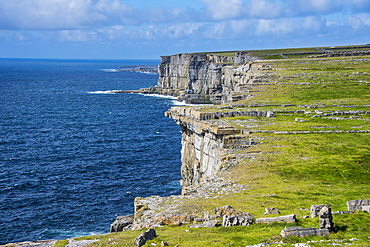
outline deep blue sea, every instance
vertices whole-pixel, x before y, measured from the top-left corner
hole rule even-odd
[[[164,112],[176,103],[172,98],[148,96],[137,94],[114,94],[109,91],[137,89],[156,85],[159,75],[115,70],[126,65],[157,65],[159,60],[96,60],[43,60],[21,59],[0,59],[0,244],[47,239],[62,239],[77,236],[105,233],[109,232],[109,226],[115,220],[116,216],[132,214],[134,198],[155,195],[167,196],[173,194],[179,194],[181,134],[180,129],[173,120],[164,117]]]

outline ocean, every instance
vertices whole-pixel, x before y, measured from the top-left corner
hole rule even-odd
[[[136,94],[112,93],[113,90],[132,90],[156,85],[159,75],[125,71],[119,71],[121,66],[136,65],[157,65],[159,60],[54,60],[29,59],[0,59],[0,244],[15,242],[51,239],[62,239],[78,236],[107,233],[111,224],[117,216],[132,214],[134,198],[155,195],[166,196],[180,193],[180,160],[181,140],[180,127],[172,120],[165,117],[163,113],[176,103],[173,98],[151,96]]]

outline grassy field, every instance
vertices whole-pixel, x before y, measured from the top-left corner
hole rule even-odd
[[[324,54],[332,52],[334,53],[339,52],[367,51],[370,49],[370,44],[366,45],[347,46],[327,47],[322,47],[296,48],[276,49],[254,50],[238,51],[240,52],[247,53],[251,56],[258,57],[262,59],[292,59],[307,58],[307,56]],[[234,57],[236,51],[222,51],[218,52],[208,52],[205,54],[211,54],[223,56],[228,57]]]
[[[254,224],[248,227],[190,228],[186,226],[166,226],[156,229],[158,237],[148,242],[145,246],[161,246],[162,241],[168,242],[170,246],[243,246],[269,243],[273,246],[292,246],[296,243],[306,243],[310,246],[330,246],[334,244],[357,246],[370,246],[370,214],[362,212],[352,214],[334,215],[335,230],[330,237],[282,238],[279,232],[286,226],[319,227],[318,219],[302,218],[309,215],[310,206],[316,204],[329,204],[333,211],[347,211],[346,201],[361,199],[370,199],[370,133],[365,131],[370,130],[370,56],[362,57],[347,57],[316,59],[301,58],[269,61],[273,68],[270,85],[254,85],[257,89],[254,97],[240,102],[247,106],[240,110],[251,110],[247,105],[259,104],[259,110],[270,110],[276,112],[276,116],[272,118],[235,117],[222,120],[241,129],[253,121],[254,127],[250,128],[251,136],[259,140],[259,144],[241,152],[255,153],[254,158],[243,159],[238,165],[221,175],[246,187],[242,192],[209,199],[183,199],[184,212],[196,216],[202,216],[203,212],[212,213],[214,208],[225,205],[231,205],[237,210],[253,214],[256,218],[265,217],[264,212],[265,207],[274,207],[280,210],[281,215],[296,214],[299,221],[295,223]],[[131,231],[83,238],[101,239],[90,246],[134,246],[134,239],[143,231]],[[270,54],[297,51],[293,50],[276,51]],[[302,49],[309,52],[313,49]]]

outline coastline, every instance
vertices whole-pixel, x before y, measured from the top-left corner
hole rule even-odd
[[[368,111],[351,111],[327,110],[335,107],[339,108],[342,106],[333,104],[327,105],[321,104],[301,105],[285,102],[281,103],[249,104],[245,102],[240,103],[240,99],[247,99],[258,92],[257,87],[266,87],[278,85],[278,81],[289,81],[289,86],[295,86],[290,77],[274,76],[278,71],[285,71],[280,68],[275,60],[256,60],[252,62],[246,61],[237,67],[224,64],[216,69],[205,62],[201,61],[206,71],[212,71],[204,74],[212,74],[211,81],[204,82],[210,88],[217,88],[214,83],[216,78],[222,78],[228,82],[223,81],[224,89],[221,94],[216,89],[207,97],[198,97],[204,89],[193,86],[191,91],[187,88],[162,87],[166,76],[161,73],[155,92],[169,92],[173,95],[181,96],[189,102],[214,102],[223,103],[220,105],[212,104],[200,106],[180,107],[174,107],[165,113],[167,117],[174,119],[181,128],[183,136],[182,147],[182,195],[163,197],[153,196],[145,198],[136,198],[134,203],[135,213],[134,221],[127,229],[136,230],[167,225],[178,225],[189,224],[200,212],[187,213],[183,206],[183,200],[191,200],[197,198],[216,200],[225,196],[231,201],[235,203],[232,198],[253,188],[257,190],[259,182],[254,179],[247,184],[240,184],[238,174],[233,173],[233,168],[240,166],[240,163],[257,159],[261,151],[255,147],[269,139],[265,134],[270,135],[277,139],[287,136],[303,136],[309,134],[354,133],[368,133],[367,128],[360,126],[358,130],[344,130],[349,132],[341,132],[337,129],[325,131],[292,130],[287,127],[275,130],[271,130],[265,127],[257,126],[255,118],[261,118],[267,121],[272,121],[277,116],[290,116],[293,120],[290,126],[295,126],[299,123],[309,122],[307,115],[314,119],[327,117],[320,110],[321,108],[341,116],[352,116],[352,120],[361,117],[366,123]],[[262,190],[265,194],[256,195],[254,191],[248,198],[253,201],[260,197],[261,202],[278,198],[279,195]],[[116,93],[137,93],[150,95],[154,87],[147,89],[120,91]],[[193,61],[199,62],[199,56],[188,56]],[[179,75],[179,81],[173,83],[180,86],[184,77]],[[303,219],[305,212],[299,212],[295,204],[295,209]],[[313,83],[308,85],[296,83],[300,87],[309,86],[313,87]],[[193,85],[201,83],[199,75]],[[353,108],[361,108],[361,105],[353,105]],[[300,188],[296,188],[295,194],[299,194]],[[240,91],[249,97],[240,96]],[[198,62],[198,72],[202,71]],[[175,55],[173,59],[177,60],[179,56]],[[189,64],[181,60],[181,64]],[[325,87],[319,83],[320,89]],[[272,143],[270,149],[276,144]],[[310,187],[317,186],[313,183]],[[224,76],[218,76],[220,72]],[[246,207],[250,210],[257,210]],[[316,113],[313,109],[318,109]],[[278,193],[283,193],[277,189]],[[164,61],[168,60],[167,56]]]

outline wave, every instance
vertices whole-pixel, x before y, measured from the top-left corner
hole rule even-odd
[[[120,70],[116,69],[101,69],[101,71],[108,72],[120,72]]]
[[[87,92],[90,94],[114,94],[119,92],[122,90],[108,90],[106,91],[95,91]]]
[[[45,229],[42,234],[43,236],[44,237],[52,239],[53,238],[61,238],[59,237],[66,238],[71,238],[75,237],[88,236],[105,234],[105,232],[99,232],[95,231],[91,232],[75,231],[71,230],[51,229]]]
[[[140,94],[146,96],[161,98],[165,98],[168,99],[177,100],[177,97],[167,95],[157,94]]]
[[[163,98],[172,100],[173,104],[173,105],[178,106],[184,106],[199,105],[197,104],[189,104],[184,102],[186,101],[178,101],[178,98],[173,96],[158,94],[142,94],[140,95],[155,97],[159,98]]]
[[[184,102],[186,101],[177,101],[177,100],[173,102],[174,105],[179,106],[186,106],[195,105],[193,104],[188,104]]]

